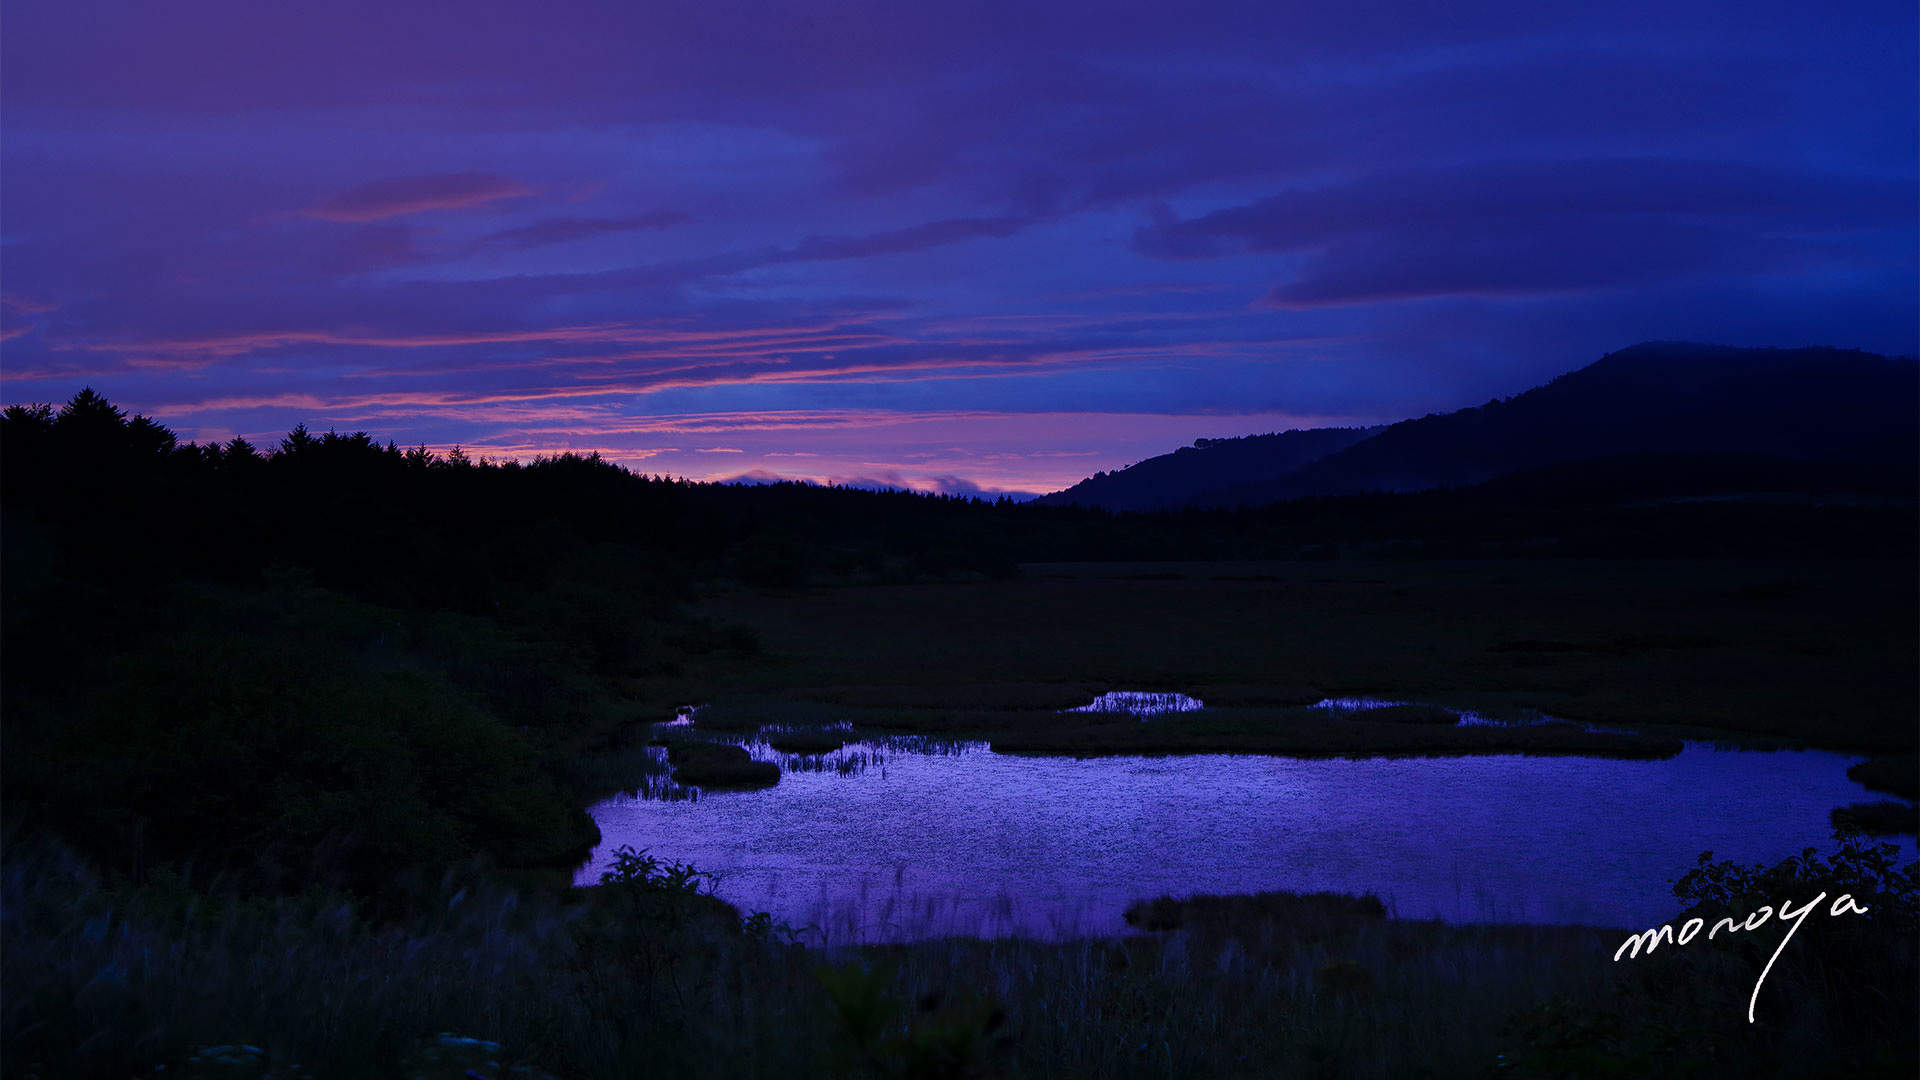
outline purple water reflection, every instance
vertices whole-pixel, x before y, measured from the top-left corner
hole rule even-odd
[[[719,874],[719,896],[838,941],[908,939],[955,933],[1059,937],[1125,930],[1120,913],[1134,898],[1273,889],[1375,891],[1402,917],[1645,926],[1677,913],[1669,885],[1705,850],[1746,862],[1774,861],[1808,846],[1830,849],[1829,810],[1875,798],[1843,774],[1855,758],[1824,752],[1732,752],[1691,744],[1665,762],[1514,756],[1347,761],[1234,756],[1075,759],[997,755],[980,746],[945,755],[888,753],[884,765],[857,775],[788,772],[772,790],[712,794],[690,803],[615,797],[590,809],[605,838],[576,880],[594,882],[617,846],[630,845]],[[1901,839],[1907,859],[1916,855],[1912,838]]]
[[[1184,694],[1164,692],[1110,691],[1100,695],[1087,705],[1064,710],[1066,712],[1131,713],[1145,719],[1167,713],[1197,711],[1205,708],[1201,701]]]

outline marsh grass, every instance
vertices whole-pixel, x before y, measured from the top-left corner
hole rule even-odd
[[[1577,722],[1694,739],[1751,737],[1840,750],[1910,754],[1917,740],[1914,572],[1911,560],[1580,560],[1344,561],[1325,582],[1304,582],[1302,564],[1273,564],[1215,582],[1220,564],[1079,564],[1038,568],[1021,581],[972,585],[858,587],[774,595],[737,591],[712,595],[702,604],[713,617],[752,626],[767,644],[763,659],[707,670],[702,692],[734,698],[836,700],[861,730],[1019,733],[1044,720],[1049,708],[1073,707],[1116,685],[1185,692],[1215,707],[1306,705],[1325,697],[1366,694],[1494,715],[1498,710],[1532,710]],[[1078,700],[963,693],[985,671],[1005,685],[1078,689]],[[1422,725],[1402,725],[1413,753],[1427,752]],[[1162,569],[1179,574],[1166,580],[1138,580],[1129,575]]]
[[[895,733],[882,736],[875,743],[891,752],[905,754],[923,754],[939,756],[957,756],[983,749],[986,745],[980,740],[958,735],[902,734]]]
[[[1427,721],[1445,711],[1406,706],[1405,719],[1375,720],[1374,713],[1398,714],[1398,709],[1336,710],[1307,707],[1287,709],[1209,709],[1170,716],[1148,724],[1094,714],[1079,714],[1084,720],[993,733],[990,744],[996,752],[1090,755],[1132,754],[1241,753],[1312,757],[1431,756],[1486,754],[1564,754],[1639,759],[1660,759],[1680,753],[1682,741],[1671,737],[1585,730],[1569,723],[1517,726],[1441,724]]]
[[[869,749],[852,751],[828,757],[818,755],[783,758],[782,767],[790,771],[803,772],[831,772],[843,777],[859,776],[871,770],[884,768],[886,758],[884,753],[878,750]]]
[[[1221,936],[1243,927],[1265,923],[1284,925],[1293,933],[1327,933],[1342,927],[1358,927],[1387,917],[1386,905],[1374,894],[1358,896],[1328,892],[1306,893],[1278,891],[1238,895],[1195,895],[1183,898],[1163,896],[1150,901],[1136,901],[1122,915],[1129,927],[1158,932],[1190,928]]]
[[[1678,753],[1683,743],[1678,737],[1603,730],[1570,722],[1532,723],[1462,724],[1459,713],[1442,705],[1404,704],[1362,708],[1329,708],[1310,705],[1213,707],[1154,715],[1145,722],[1133,712],[1045,711],[843,706],[756,699],[744,705],[714,707],[715,713],[755,717],[752,726],[741,720],[713,730],[690,729],[690,738],[717,738],[740,730],[761,731],[769,740],[818,731],[822,746],[830,738],[887,743],[900,747],[988,742],[996,752],[1068,755],[1234,753],[1311,757],[1351,757],[1495,754],[1566,754],[1654,760]],[[1511,709],[1510,716],[1530,715],[1528,710]]]
[[[668,740],[649,750],[654,768],[647,772],[623,771],[609,773],[618,777],[618,787],[601,788],[596,793],[603,796],[619,795],[657,801],[698,801],[701,788],[745,790],[769,786],[764,779],[788,773],[831,773],[850,778],[884,767],[888,750],[877,744],[844,742],[837,751],[810,753],[784,753],[769,743],[764,750],[695,738],[677,740],[715,749],[681,750],[682,764],[669,766]],[[927,740],[928,752],[940,753],[949,743]],[[733,782],[735,775],[744,777],[747,782]],[[708,779],[714,776],[727,778],[718,782]]]
[[[633,778],[619,794],[642,799],[673,802],[686,801],[698,801],[699,789],[679,782],[664,774]]]
[[[754,760],[745,748],[733,744],[702,739],[678,738],[665,741],[666,757],[672,768],[671,777],[675,783],[710,788],[745,789],[771,786],[779,782],[780,768],[772,762]]]
[[[670,768],[665,755],[659,747],[636,738],[617,747],[579,755],[569,760],[564,773],[577,789],[592,797],[619,792],[631,792],[665,780]]]
[[[845,730],[816,730],[780,731],[769,734],[763,733],[766,742],[773,750],[792,755],[820,755],[840,750],[852,739],[851,733]]]
[[[276,1064],[300,1064],[319,1076],[353,1075],[378,1062],[402,1062],[438,1031],[480,1029],[521,1033],[509,1056],[538,1053],[539,1033],[566,1023],[560,1002],[537,988],[552,970],[552,950],[564,933],[568,915],[555,906],[524,903],[518,895],[467,891],[450,881],[442,910],[407,926],[384,926],[364,919],[347,898],[320,894],[271,902],[197,896],[164,872],[137,888],[102,880],[71,855],[12,852],[5,873],[5,1070],[8,1075],[137,1075],[210,1046],[235,1043],[263,1046]]]
[[[998,752],[1086,756],[1108,754],[1244,753],[1310,757],[1348,757],[1489,754],[1567,754],[1649,759],[1671,756],[1682,748],[1679,738],[1587,729],[1571,723],[1526,723],[1466,725],[1455,710],[1436,705],[1412,704],[1350,709],[1289,705],[1214,707],[1142,717],[1126,711],[1026,710],[834,705],[761,698],[711,709],[724,723],[710,728],[704,716],[692,736],[710,738],[743,732],[759,732],[774,749],[799,756],[834,740],[883,742],[902,747],[945,743],[955,747],[986,741]]]
[[[1759,1026],[1745,1023],[1745,1001],[1773,939],[1666,951],[1620,964],[1609,960],[1624,932],[1572,927],[1450,925],[1383,918],[1377,899],[1325,896],[1196,897],[1144,905],[1177,913],[1176,926],[1150,934],[1057,941],[962,937],[889,945],[805,947],[769,919],[745,918],[705,893],[702,874],[636,853],[606,885],[559,894],[505,893],[479,878],[446,880],[440,901],[399,922],[372,921],[340,898],[318,894],[270,901],[209,898],[160,873],[137,886],[104,881],[72,856],[10,845],[5,871],[1,1066],[9,1076],[177,1075],[196,1050],[241,1043],[260,1047],[262,1060],[325,1077],[436,1075],[414,1067],[446,1031],[499,1045],[493,1060],[569,1080],[621,1077],[1094,1076],[1118,1078],[1316,1076],[1363,1078],[1598,1075],[1699,1077],[1800,1076],[1876,1063],[1888,1075],[1912,1075],[1914,873],[1861,854],[1751,869],[1704,862],[1677,890],[1706,912],[1841,886],[1865,898],[1875,912],[1801,933],[1766,982]]]

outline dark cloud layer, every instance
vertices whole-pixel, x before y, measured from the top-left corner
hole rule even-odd
[[[0,50],[0,391],[9,402],[64,397],[86,381],[197,436],[266,435],[302,419],[505,453],[594,448],[654,472],[835,478],[953,492],[1045,489],[1195,438],[1305,423],[1387,420],[1509,393],[1639,339],[1700,338],[1754,345],[1820,341],[1901,353],[1916,350],[1916,13],[1911,3],[1419,3],[1167,5],[1086,0],[994,9],[958,2],[442,4],[6,0]]]
[[[1249,253],[1312,253],[1294,276],[1267,296],[1275,305],[1295,307],[1454,295],[1512,295],[1625,286],[1688,275],[1779,274],[1848,260],[1847,236],[1899,232],[1913,225],[1912,184],[1904,179],[1804,172],[1734,163],[1663,159],[1484,162],[1465,167],[1369,175],[1341,184],[1289,192],[1182,221],[1157,207],[1157,222],[1135,230],[1134,250],[1161,259],[1198,259]]]
[[[498,244],[513,248],[526,249],[619,233],[663,228],[686,223],[689,219],[686,214],[675,211],[655,211],[621,218],[558,217],[542,219],[531,224],[489,234],[481,238],[483,243]]]

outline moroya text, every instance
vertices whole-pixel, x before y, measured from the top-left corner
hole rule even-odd
[[[1630,936],[1614,954],[1616,963],[1625,956],[1637,958],[1643,947],[1650,955],[1662,940],[1683,945],[1691,941],[1705,925],[1704,920],[1697,917],[1685,921],[1677,937],[1671,924]],[[1756,982],[1749,1004],[1748,1021],[1753,1022],[1758,992],[1773,964],[1804,920],[1827,895],[1824,891],[1797,910],[1784,901],[1778,910],[1782,922],[1792,921],[1792,926],[1776,948]],[[1731,918],[1720,918],[1708,933],[1709,941],[1724,929],[1731,933],[1743,930],[1751,931],[1765,924],[1775,913],[1771,906],[1762,906],[1742,923]],[[1834,916],[1851,913],[1866,914],[1869,909],[1861,906],[1848,894],[1843,894],[1831,904],[1828,914]]]

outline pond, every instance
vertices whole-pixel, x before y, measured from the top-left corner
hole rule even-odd
[[[619,796],[590,808],[604,839],[576,880],[590,885],[622,844],[715,873],[718,896],[829,941],[905,940],[954,934],[1065,937],[1126,932],[1121,913],[1131,901],[1158,896],[1274,890],[1374,892],[1400,917],[1641,927],[1669,920],[1680,910],[1669,889],[1703,851],[1745,862],[1774,862],[1807,846],[1832,848],[1829,811],[1846,803],[1880,800],[1844,775],[1856,758],[1818,751],[1737,752],[1691,742],[1677,757],[1658,761],[1523,756],[1334,760],[1219,755],[1078,758],[999,755],[976,743],[930,753],[854,744],[844,752],[879,762],[856,770],[787,771],[773,789],[707,793],[693,802]],[[1903,837],[1904,856],[1914,858],[1914,840]],[[756,757],[778,758],[757,744]]]

